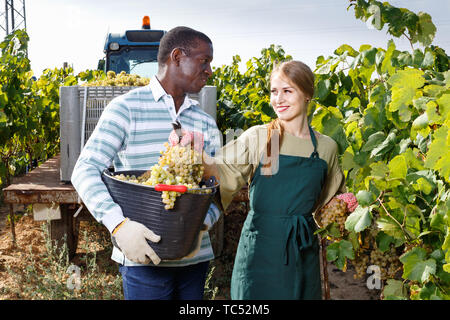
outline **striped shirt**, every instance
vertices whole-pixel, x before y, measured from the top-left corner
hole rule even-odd
[[[113,99],[104,110],[95,129],[86,143],[76,163],[71,179],[73,185],[83,202],[96,220],[104,224],[110,232],[124,219],[120,206],[113,201],[101,178],[101,173],[112,164],[116,171],[135,170],[148,170],[152,165],[156,164],[172,129],[171,123],[177,119],[185,130],[202,132],[204,136],[204,151],[212,157],[220,147],[221,141],[221,135],[213,118],[201,109],[198,102],[186,97],[177,114],[173,98],[165,92],[157,78],[153,76],[149,85],[134,89],[125,94]],[[163,261],[157,266],[183,266],[210,260],[214,258],[208,232],[204,232],[200,251],[194,257],[170,261]],[[211,204],[206,217],[204,223],[210,227],[219,219],[220,212],[215,204]],[[138,264],[127,259],[119,249],[114,247],[111,259],[123,265],[129,266]]]

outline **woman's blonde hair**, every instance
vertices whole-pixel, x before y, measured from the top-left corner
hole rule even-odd
[[[275,66],[271,74],[270,81],[275,74],[279,74],[287,80],[299,88],[310,101],[314,95],[314,75],[311,69],[304,63],[300,61],[291,60],[283,62]],[[281,142],[283,138],[283,128],[278,118],[276,118],[268,124],[267,137],[266,154],[267,158],[271,158],[271,141],[274,130],[279,130],[279,139],[280,143],[277,145],[281,146]],[[267,168],[271,166],[271,162],[266,161],[263,167]]]

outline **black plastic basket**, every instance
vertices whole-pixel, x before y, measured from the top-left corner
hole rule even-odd
[[[122,209],[124,216],[132,220],[143,224],[156,234],[161,236],[161,240],[157,243],[148,241],[151,247],[162,260],[174,260],[179,259],[187,255],[195,249],[196,241],[200,230],[202,226],[208,210],[218,186],[217,181],[213,178],[204,183],[207,189],[212,189],[212,192],[208,194],[185,193],[177,197],[173,209],[166,210],[161,197],[162,191],[156,191],[154,187],[121,180],[113,177],[120,174],[138,177],[146,171],[124,171],[112,172],[109,170],[105,170],[102,175],[102,179],[106,186],[112,198]]]

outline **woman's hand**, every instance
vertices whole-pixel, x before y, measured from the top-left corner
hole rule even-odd
[[[356,208],[358,206],[358,202],[354,194],[352,193],[345,193],[338,195],[336,198],[340,199],[346,202],[347,206],[348,212],[353,212]]]
[[[181,137],[177,134],[175,130],[172,130],[172,131],[169,136],[169,142],[171,146],[175,146],[175,145],[179,144],[184,147],[189,145],[193,146],[194,150],[199,153],[202,153],[203,148],[204,144],[204,137],[202,133],[195,131],[189,131],[182,129],[181,130]]]

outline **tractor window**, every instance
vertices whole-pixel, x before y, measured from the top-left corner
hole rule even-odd
[[[109,51],[107,55],[107,70],[112,70],[119,74],[122,70],[130,74],[136,74],[140,76],[149,78],[156,74],[158,69],[157,57],[158,47],[123,47],[118,51]]]

